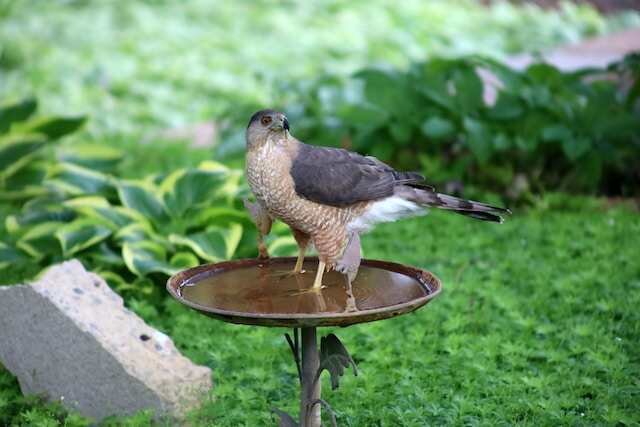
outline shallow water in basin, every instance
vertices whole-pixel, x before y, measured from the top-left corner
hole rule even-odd
[[[225,271],[210,271],[191,277],[180,289],[181,295],[185,300],[210,308],[245,313],[271,314],[276,313],[296,314],[337,313],[345,312],[347,306],[346,277],[340,273],[333,271],[324,274],[323,283],[325,287],[319,291],[311,291],[317,268],[317,261],[309,261],[304,264],[304,273],[293,275],[284,274],[293,269],[294,263],[289,264],[281,263],[230,269]],[[429,291],[416,279],[406,275],[378,268],[363,265],[352,285],[356,304],[358,310],[367,310],[391,306],[424,297]]]

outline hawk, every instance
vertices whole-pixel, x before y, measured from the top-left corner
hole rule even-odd
[[[299,253],[293,273],[301,273],[305,254],[310,242],[317,248],[319,263],[312,290],[321,289],[324,270],[334,268],[347,276],[349,285],[356,276],[360,263],[360,242],[359,235],[371,229],[375,224],[423,214],[431,207],[443,209],[485,221],[502,222],[501,214],[511,212],[506,209],[438,193],[425,182],[425,178],[419,173],[398,171],[374,157],[361,155],[344,149],[314,146],[303,143],[291,135],[288,120],[283,113],[268,109],[256,112],[250,119],[246,132],[246,174],[250,188],[256,199],[256,203],[245,202],[259,230],[260,238],[269,233],[273,219],[278,219],[288,224],[299,247]]]

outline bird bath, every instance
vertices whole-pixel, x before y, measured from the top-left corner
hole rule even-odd
[[[293,328],[293,336],[285,334],[295,360],[301,385],[299,424],[284,412],[274,410],[280,417],[280,426],[320,427],[320,407],[326,408],[335,424],[334,415],[327,402],[320,398],[320,373],[326,369],[331,375],[332,388],[336,387],[345,368],[352,367],[355,374],[356,366],[348,352],[334,334],[322,338],[319,352],[317,340],[317,326],[346,326],[385,319],[411,312],[423,306],[440,293],[441,282],[429,272],[411,267],[384,261],[363,260],[358,274],[352,285],[357,310],[347,310],[346,277],[335,271],[325,274],[323,282],[326,286],[319,292],[310,291],[318,261],[314,258],[305,258],[304,269],[306,273],[298,275],[287,275],[283,272],[293,270],[296,258],[268,258],[231,261],[204,265],[183,271],[171,277],[166,284],[168,292],[180,302],[204,314],[226,322],[259,326]]]

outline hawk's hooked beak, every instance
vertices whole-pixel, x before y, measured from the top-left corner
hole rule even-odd
[[[284,130],[289,131],[289,123],[286,117],[285,119],[284,117],[282,125],[283,129],[286,129]]]

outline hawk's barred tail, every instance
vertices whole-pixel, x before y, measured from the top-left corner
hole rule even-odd
[[[486,221],[499,222],[500,224],[503,220],[500,214],[511,214],[511,210],[493,206],[483,203],[459,198],[445,194],[435,192],[428,189],[410,188],[404,186],[398,195],[407,199],[418,203],[426,207],[433,207],[452,211],[459,214]]]
[[[493,206],[484,203],[463,199],[440,193],[432,192],[429,198],[431,201],[430,205],[442,209],[450,210],[456,213],[481,220],[502,223],[504,219],[498,214],[511,214],[511,210]],[[424,190],[419,193],[429,193]],[[435,195],[435,201],[433,199]]]
[[[504,222],[504,219],[500,216],[492,213],[484,212],[479,212],[460,210],[453,210],[453,212],[467,216],[484,221],[488,221],[500,223]]]

